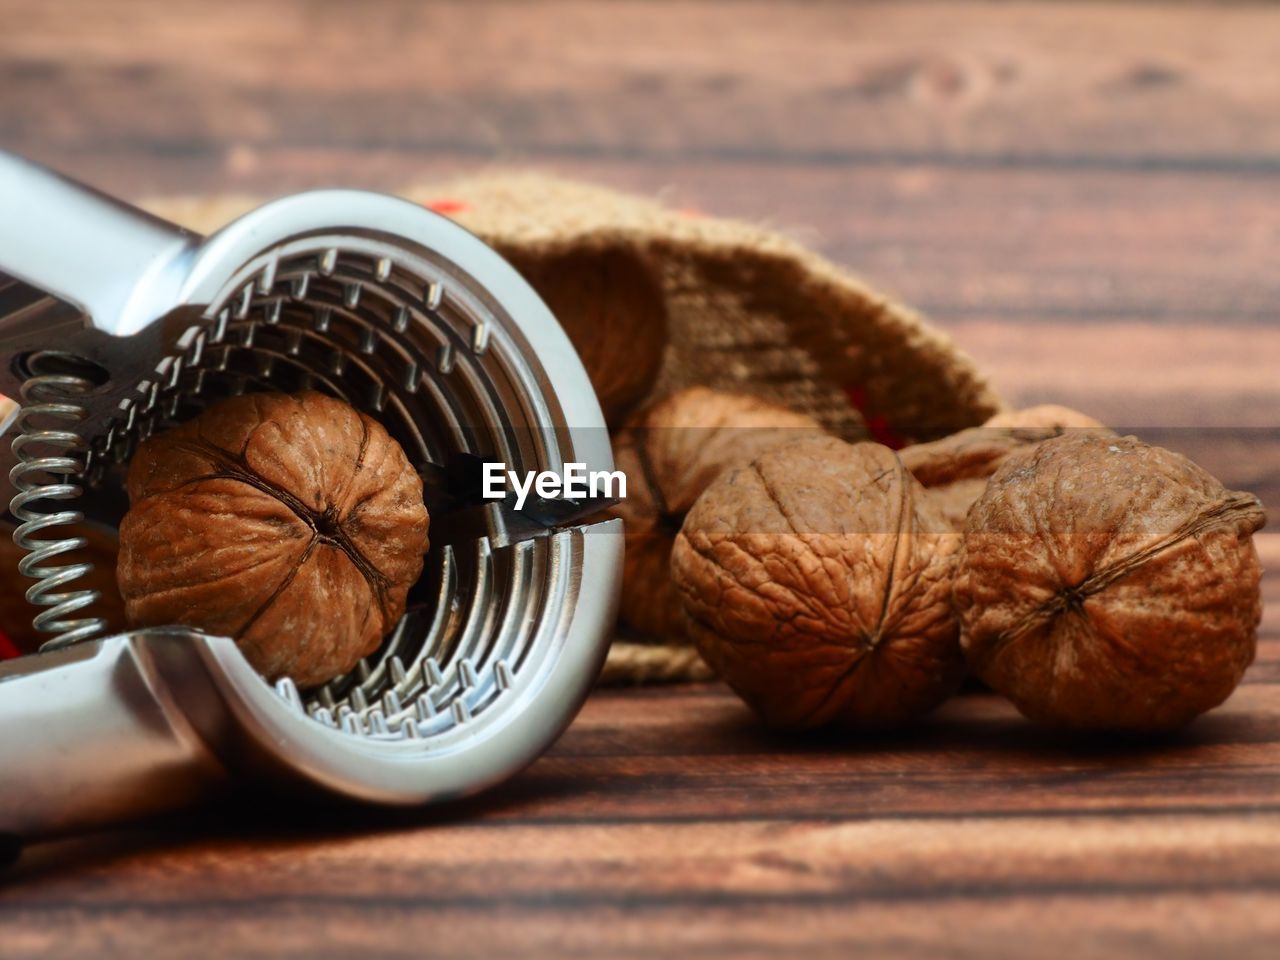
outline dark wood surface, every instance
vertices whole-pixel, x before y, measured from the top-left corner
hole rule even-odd
[[[1259,491],[1274,513],[1280,498],[1280,8],[1259,5],[626,3],[198,2],[0,3],[0,144],[126,195],[281,192],[326,183],[392,188],[497,164],[538,167],[667,196],[676,204],[774,223],[922,308],[980,362],[1014,403],[1062,400],[1194,456],[1232,485]],[[1233,699],[1184,733],[1158,742],[1076,740],[1035,731],[994,695],[966,693],[918,728],[886,739],[796,741],[765,735],[722,686],[599,692],[555,750],[509,786],[461,807],[408,814],[277,809],[248,799],[141,828],[35,848],[0,878],[0,956],[660,956],[1280,956],[1280,534],[1262,535],[1267,610],[1258,661]]]

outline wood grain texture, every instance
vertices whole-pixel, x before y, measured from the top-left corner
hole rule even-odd
[[[242,795],[159,824],[35,848],[0,880],[0,926],[6,958],[58,956],[348,956],[355,950],[381,956],[817,956],[974,957],[1079,956],[1271,957],[1280,924],[1280,533],[1258,539],[1268,575],[1259,659],[1229,703],[1180,734],[1155,741],[1068,737],[1035,730],[993,694],[966,693],[913,730],[872,740],[786,739],[761,732],[738,700],[720,685],[599,692],[555,750],[511,784],[458,807],[415,812],[301,809]]]
[[[0,3],[0,144],[127,196],[232,191],[261,195],[332,183],[390,189],[494,164],[530,165],[665,196],[674,204],[771,223],[930,313],[1017,403],[1064,401],[1182,452],[1280,510],[1280,59],[1280,7],[1252,4],[628,2],[342,3],[322,0]],[[0,877],[0,956],[504,956],[1275,957],[1280,931],[1280,532],[1260,535],[1266,605],[1257,661],[1231,701],[1181,734],[1154,741],[1065,737],[1036,730],[993,694],[967,692],[911,731],[857,742],[768,736],[723,686],[598,692],[557,748],[510,784],[458,807],[408,812],[285,807],[256,796],[233,796],[164,822],[34,848]]]
[[[1109,164],[1274,171],[1280,158],[1280,133],[1273,121],[1280,83],[1273,66],[1280,12],[1260,5],[1057,4],[838,3],[684,2],[417,3],[393,0],[363,4],[361,14],[334,0],[119,2],[107,7],[59,0],[34,6],[8,0],[0,9],[9,30],[0,89],[41,91],[40,98],[12,98],[0,129],[7,142],[26,137],[69,157],[150,149],[197,161],[247,149],[372,148],[396,152],[704,159],[735,164],[782,158],[833,167],[921,156],[957,163],[1035,163],[1070,167]]]

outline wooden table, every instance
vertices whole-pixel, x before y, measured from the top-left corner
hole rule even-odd
[[[1191,454],[1227,481],[1280,506],[1280,9],[1257,6],[909,3],[788,7],[761,3],[350,4],[296,1],[0,3],[0,144],[128,196],[221,191],[278,192],[330,182],[386,188],[497,163],[539,166],[670,197],[673,203],[776,223],[922,308],[987,369],[1014,403],[1061,400]],[[1160,742],[1082,741],[1035,731],[995,696],[968,693],[913,730],[883,739],[791,741],[763,734],[722,686],[599,692],[553,753],[508,786],[458,808],[407,814],[280,811],[245,802],[137,829],[34,849],[0,879],[0,956],[404,956],[1280,956],[1280,575],[1280,538],[1258,539],[1270,570],[1259,660],[1234,698],[1184,733]]]

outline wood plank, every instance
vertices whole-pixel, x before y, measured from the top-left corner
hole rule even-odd
[[[1280,814],[1266,813],[1245,818],[1116,816],[1106,819],[971,818],[961,821],[888,821],[809,823],[743,821],[727,824],[646,823],[602,826],[590,824],[479,830],[462,827],[333,839],[240,839],[130,855],[72,878],[49,876],[5,894],[8,910],[54,903],[95,911],[125,905],[158,913],[184,902],[215,903],[227,909],[264,898],[280,901],[376,901],[393,875],[404,882],[401,897],[417,908],[456,906],[470,911],[494,902],[529,909],[550,898],[584,907],[739,898],[743,902],[946,898],[981,892],[984,897],[1136,890],[1151,893],[1217,888],[1280,891]],[[186,874],[179,888],[170,881],[180,869]]]
[[[7,30],[0,82],[7,95],[0,136],[8,146],[80,165],[110,151],[177,155],[195,162],[279,148],[350,147],[494,157],[704,157],[724,165],[785,157],[842,169],[864,161],[942,156],[957,164],[1128,165],[1141,168],[1275,170],[1280,167],[1280,131],[1272,121],[1280,101],[1280,79],[1272,68],[1280,11],[1265,5],[1097,5],[1032,2],[953,5],[939,2],[778,5],[761,2],[592,3],[575,0],[537,4],[384,2],[362,17],[335,3],[177,0],[159,18],[146,0],[99,5],[5,1],[0,8]]]
[[[36,848],[0,881],[0,927],[8,956],[72,956],[92,942],[107,952],[208,956],[299,951],[336,957],[357,948],[413,956],[622,955],[685,950],[716,957],[789,953],[929,956],[960,927],[974,956],[1023,956],[1030,945],[1089,944],[1110,956],[1199,956],[1216,949],[1247,957],[1275,934],[1280,826],[1280,684],[1250,682],[1223,708],[1181,735],[1155,743],[1066,738],[1038,732],[989,694],[964,696],[914,732],[867,742],[799,741],[762,734],[731,694],[719,687],[599,692],[553,753],[504,789],[451,809],[409,812],[298,810],[249,797],[147,827]],[[1261,537],[1271,611],[1262,634],[1275,644],[1280,536]],[[1016,928],[1034,921],[1034,931],[1009,939]]]
[[[1154,324],[1119,320],[1114,323],[1067,323],[1039,326],[1033,331],[1020,331],[1012,324],[990,321],[945,324],[956,341],[975,358],[1012,401],[1021,404],[1053,401],[1076,405],[1119,427],[1157,429],[1199,441],[1274,438],[1280,425],[1280,397],[1275,370],[1280,357],[1280,328],[1190,325],[1172,331]]]
[[[248,947],[271,930],[270,948],[319,943],[321,956],[360,944],[413,950],[416,955],[499,955],[517,949],[563,955],[565,938],[596,955],[667,942],[728,956],[754,946],[908,948],[882,932],[908,919],[971,917],[966,943],[986,946],[982,931],[1010,916],[1068,916],[1102,942],[1140,935],[1140,948],[1169,943],[1240,947],[1272,931],[1261,914],[1236,917],[1233,908],[1243,903],[1262,908],[1276,896],[1280,810],[1228,816],[1225,809],[1157,816],[1114,811],[1110,817],[958,817],[860,820],[835,802],[810,823],[784,817],[689,823],[650,820],[602,825],[577,818],[550,824],[427,815],[425,824],[363,822],[315,816],[262,820],[262,809],[203,825],[211,839],[190,841],[190,822],[149,848],[135,837],[75,843],[28,862],[0,898],[7,957],[68,954],[90,936],[138,950],[181,941],[188,956]],[[579,725],[591,725],[636,695],[600,695]],[[815,784],[802,759],[790,782],[790,800]],[[1008,783],[1007,796],[1059,790],[1062,777],[1035,786]],[[618,933],[620,922],[648,930],[643,943]],[[693,916],[708,927],[694,942],[685,940]],[[1037,927],[1034,940],[1043,947],[1061,930]],[[651,807],[681,792],[648,790]],[[945,931],[925,924],[919,949]],[[652,722],[683,713],[666,702]],[[926,788],[944,800],[957,791],[932,784]],[[868,927],[863,912],[874,908],[878,921]],[[848,784],[845,799],[857,797],[860,786]],[[1167,919],[1158,903],[1180,912]],[[194,936],[213,927],[217,938]],[[616,720],[635,731],[633,717]]]
[[[148,956],[219,957],[305,956],[338,959],[373,951],[384,957],[641,957],[774,958],[779,956],[925,958],[947,957],[1024,959],[1030,955],[1182,960],[1223,956],[1241,960],[1272,960],[1276,935],[1280,935],[1280,896],[1265,890],[1201,890],[1167,893],[1101,891],[1095,895],[1011,896],[994,901],[980,895],[927,901],[840,898],[766,903],[695,899],[680,903],[639,901],[599,908],[550,899],[523,909],[498,900],[467,910],[455,906],[419,907],[402,896],[295,901],[265,899],[255,903],[207,904],[157,911],[123,905],[98,912],[60,908],[22,913],[5,931],[8,957]]]
[[[1201,327],[1248,326],[1261,334],[1277,320],[1280,280],[1271,266],[1280,254],[1280,178],[1174,172],[1155,175],[1109,170],[1067,172],[951,169],[932,163],[817,170],[789,161],[728,168],[692,159],[654,164],[595,160],[554,163],[552,171],[666,199],[671,205],[768,224],[817,249],[946,324],[986,322],[1026,326],[1145,323]],[[381,155],[318,150],[265,162],[249,183],[263,195],[340,181],[390,190],[440,181],[480,166],[467,158],[447,154],[387,161]],[[194,165],[176,192],[190,194],[218,188]],[[113,177],[109,163],[98,177]]]
[[[555,750],[510,785],[445,813],[355,811],[336,824],[328,810],[271,807],[253,796],[181,819],[178,831],[197,835],[214,832],[266,841],[279,836],[321,838],[336,831],[410,828],[462,815],[471,825],[546,826],[597,824],[852,820],[955,821],[991,816],[1058,818],[1103,817],[1135,813],[1211,816],[1280,811],[1280,684],[1256,679],[1242,686],[1228,703],[1179,734],[1161,738],[1074,737],[1040,730],[1020,718],[1010,705],[991,694],[966,694],[911,730],[882,737],[785,737],[764,733],[737,699],[721,686],[598,692]]]
[[[1156,174],[1109,170],[1073,171],[952,169],[928,163],[814,171],[795,163],[725,169],[690,163],[646,175],[642,190],[675,183],[676,204],[703,208],[712,213],[774,223],[944,322],[987,320],[1015,324],[1137,321],[1184,324],[1274,324],[1280,283],[1265,266],[1280,252],[1280,210],[1274,178],[1174,172]]]

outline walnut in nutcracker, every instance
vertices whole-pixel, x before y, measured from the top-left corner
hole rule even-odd
[[[233,637],[251,664],[269,680],[287,675],[306,688],[345,673],[376,648],[403,613],[408,590],[421,573],[429,523],[420,479],[399,446],[379,423],[332,397],[310,392],[296,395],[252,394],[223,401],[193,420],[142,443],[127,474],[131,508],[121,524],[118,579],[131,625],[182,624]]]
[[[1261,609],[1259,560],[1251,538],[1265,520],[1259,500],[1251,494],[1232,492],[1186,458],[1131,438],[1085,433],[1058,437],[1007,459],[968,515],[955,589],[966,657],[975,673],[1035,721],[1080,729],[1159,730],[1177,727],[1225,700],[1253,658]]]
[[[854,728],[892,727],[929,711],[954,691],[964,673],[957,624],[950,608],[953,566],[959,539],[892,451],[875,443],[847,444],[832,438],[810,438],[773,449],[746,466],[726,473],[708,487],[687,516],[672,554],[672,576],[688,619],[690,633],[705,658],[768,725],[792,730],[830,725]]]
[[[750,396],[693,387],[676,392],[637,416],[615,438],[615,460],[628,478],[628,496],[615,510],[625,523],[626,548],[621,613],[622,624],[631,631],[651,639],[672,639],[684,636],[683,616],[670,579],[670,552],[684,517],[702,491],[726,469],[749,462],[765,450],[807,435],[821,435],[822,427],[812,418]]]

